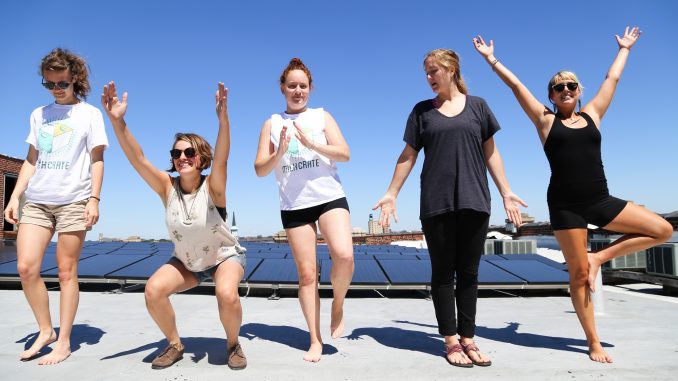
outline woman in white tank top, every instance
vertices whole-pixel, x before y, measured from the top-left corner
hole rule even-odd
[[[280,77],[280,88],[286,100],[286,112],[274,115],[264,123],[260,137],[255,165],[257,176],[266,176],[274,169],[280,192],[281,217],[295,261],[299,277],[299,296],[301,307],[310,332],[310,346],[304,357],[306,361],[317,362],[321,359],[322,339],[319,330],[320,301],[318,291],[318,276],[316,252],[316,236],[319,229],[328,245],[332,261],[331,279],[334,297],[331,312],[330,334],[332,338],[339,338],[344,330],[343,302],[352,278],[354,268],[352,240],[348,205],[338,176],[335,162],[349,161],[349,149],[336,123],[330,114],[322,109],[307,109],[312,80],[311,71],[297,58],[293,58]]]
[[[115,84],[111,82],[103,88],[102,103],[111,121],[117,138],[128,160],[146,182],[160,197],[166,208],[166,222],[170,236],[175,245],[175,251],[172,259],[156,271],[147,282],[145,290],[146,304],[149,312],[170,344],[151,362],[154,369],[166,368],[183,357],[184,348],[177,330],[174,311],[169,300],[170,295],[195,287],[202,281],[209,278],[214,280],[220,318],[227,336],[228,365],[233,369],[243,369],[246,365],[246,359],[238,340],[242,317],[242,311],[238,291],[239,284],[244,274],[244,251],[232,235],[225,220],[227,163],[230,147],[230,130],[227,109],[227,90],[220,82],[216,96],[216,109],[220,127],[213,156],[211,146],[201,137],[194,134],[177,134],[171,153],[171,172],[177,171],[179,176],[173,177],[152,165],[145,157],[142,149],[130,132],[124,119],[127,106],[127,92],[118,100]],[[211,166],[212,170],[207,177],[202,176],[202,171]]]

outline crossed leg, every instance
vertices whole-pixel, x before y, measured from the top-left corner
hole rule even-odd
[[[614,220],[604,227],[607,231],[608,230],[625,234],[606,248],[594,253],[589,254],[589,270],[588,281],[592,290],[598,273],[602,264],[614,258],[655,246],[664,242],[671,238],[673,231],[672,226],[663,218],[649,210],[632,202],[628,202],[626,206],[622,211]]]

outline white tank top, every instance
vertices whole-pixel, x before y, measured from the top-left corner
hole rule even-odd
[[[166,225],[171,239],[175,246],[173,255],[181,261],[188,270],[195,272],[202,271],[217,265],[233,255],[239,255],[244,253],[245,249],[240,246],[236,238],[231,235],[227,222],[220,215],[209,194],[207,182],[205,179],[194,194],[183,194],[179,188],[179,181],[176,177],[173,181],[174,185],[167,200],[166,215]]]
[[[316,144],[327,144],[325,133],[325,114],[322,108],[309,109],[299,114],[275,114],[271,116],[271,131],[270,140],[278,150],[280,134],[283,126],[287,126],[287,133],[291,138],[287,151],[275,166],[275,173],[279,188],[281,210],[294,210],[308,208],[341,198],[345,196],[337,171],[336,165],[334,161],[306,147],[296,139],[293,120],[300,126],[307,136],[311,137]]]

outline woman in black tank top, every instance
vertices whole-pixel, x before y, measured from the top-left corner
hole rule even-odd
[[[631,49],[641,34],[640,29],[627,27],[622,37],[616,36],[619,49],[603,83],[594,98],[582,108],[580,101],[582,87],[574,73],[562,71],[552,77],[548,85],[549,100],[554,107],[554,112],[539,102],[511,71],[495,58],[493,42],[486,44],[481,35],[473,39],[474,47],[484,57],[504,83],[510,87],[521,106],[536,127],[552,171],[547,198],[554,234],[562,250],[568,265],[572,301],[587,338],[591,360],[599,362],[612,362],[612,358],[604,350],[596,332],[593,309],[588,293],[588,287],[593,291],[593,284],[602,264],[614,258],[657,245],[668,240],[673,232],[671,225],[658,215],[638,205],[618,199],[609,195],[600,152],[601,139],[599,125],[611,101]],[[594,253],[587,253],[587,223],[625,234],[605,249]],[[581,111],[575,111],[578,104]]]

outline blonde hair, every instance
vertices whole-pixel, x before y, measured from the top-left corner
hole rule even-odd
[[[424,66],[427,59],[432,58],[441,66],[445,68],[449,72],[454,72],[453,77],[459,91],[463,94],[468,94],[468,90],[460,71],[460,58],[455,52],[449,49],[435,49],[426,54],[424,61]]]
[[[188,143],[196,150],[196,154],[200,157],[200,165],[198,169],[202,171],[209,168],[213,159],[212,148],[210,144],[205,139],[198,135],[193,133],[177,133],[175,136],[175,140],[172,146],[173,148],[178,141],[184,141]],[[173,172],[177,171],[174,164],[174,160],[170,158],[171,168],[166,171]]]
[[[556,109],[555,105],[551,99],[553,92],[553,87],[558,81],[565,80],[570,80],[578,83],[579,93],[580,91],[580,97],[583,93],[584,88],[577,76],[574,72],[569,71],[565,70],[561,70],[554,75],[549,81],[547,91],[549,100],[552,104],[554,108],[554,113]]]

